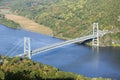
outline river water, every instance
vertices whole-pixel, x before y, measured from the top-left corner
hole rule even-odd
[[[45,52],[42,53],[34,56],[32,56],[32,60],[46,64],[59,68],[61,70],[69,72],[73,72],[79,74],[89,77],[104,77],[111,78],[114,80],[120,80],[120,47],[102,47],[98,49],[94,49],[91,47],[90,47],[83,45],[82,45],[73,44],[69,45],[59,48]],[[13,56],[23,52],[23,38],[26,37],[30,37],[31,39],[31,48],[32,50],[38,48],[56,43],[62,42],[64,41],[56,38],[53,38],[49,36],[44,35],[31,32],[23,30],[17,30],[5,27],[6,26],[0,25],[0,54],[6,56]]]

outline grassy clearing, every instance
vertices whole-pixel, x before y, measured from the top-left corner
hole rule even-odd
[[[5,16],[6,18],[14,21],[20,24],[23,29],[28,30],[34,32],[40,33],[48,35],[51,35],[52,34],[52,30],[49,28],[42,25],[40,25],[31,20],[30,20],[27,18],[20,16],[12,14],[6,14]]]

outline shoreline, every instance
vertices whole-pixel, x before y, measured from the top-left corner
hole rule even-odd
[[[50,28],[43,25],[41,25],[29,19],[22,16],[11,14],[5,14],[5,17],[10,20],[12,20],[17,23],[20,24],[20,27],[25,30],[33,32],[42,34],[50,36],[52,34],[53,34],[52,28],[51,30]]]
[[[51,28],[50,30],[50,28],[43,25],[41,25],[29,19],[22,16],[11,14],[5,14],[5,17],[10,20],[14,20],[13,21],[20,24],[20,28],[27,31],[34,32],[40,34],[51,36],[51,37],[59,39],[66,41],[67,40],[71,40],[71,38],[62,37],[56,36],[53,35],[53,32]],[[119,47],[120,45],[120,44],[113,44],[115,45],[111,45],[111,47]],[[105,45],[101,45],[98,47],[105,47]],[[93,46],[91,45],[87,44],[89,45],[85,44],[88,46]],[[80,42],[76,43],[76,44],[80,44],[78,43]]]

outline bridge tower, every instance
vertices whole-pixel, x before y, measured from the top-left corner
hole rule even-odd
[[[97,37],[93,39],[92,44],[94,46],[99,46],[99,32],[98,23],[93,23],[93,35]]]
[[[31,52],[30,43],[30,38],[28,37],[24,37],[24,55],[28,57],[30,60],[31,58],[31,53],[30,50]]]
[[[93,23],[93,34],[96,38],[93,39],[92,44],[93,45],[92,48],[92,53],[94,54],[93,59],[93,65],[95,69],[98,69],[99,59],[99,32],[98,23]]]

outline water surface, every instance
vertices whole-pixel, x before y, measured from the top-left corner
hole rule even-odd
[[[82,45],[73,44],[69,45],[59,48],[45,52],[42,53],[34,56],[32,56],[32,60],[44,63],[49,65],[54,66],[64,71],[78,73],[76,74],[81,74],[85,76],[92,77],[106,77],[111,78],[114,80],[119,80],[120,78],[120,57],[120,47],[112,48],[114,47],[107,47],[99,48],[99,51],[97,51],[97,49],[92,50],[94,48],[83,45]],[[31,39],[31,46],[32,50],[38,48],[56,43],[64,41],[59,39],[53,38],[49,36],[44,35],[31,32],[23,30],[16,30],[8,28],[2,25],[0,25],[0,54],[4,55],[5,56],[13,56],[18,54],[23,53],[23,38],[26,37],[30,37]]]

